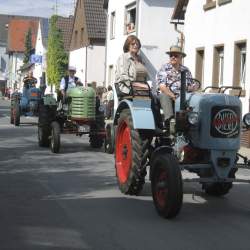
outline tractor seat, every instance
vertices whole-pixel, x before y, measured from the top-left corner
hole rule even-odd
[[[150,88],[148,84],[144,82],[131,82],[130,85],[130,91],[129,93],[125,93],[121,91],[119,87],[119,83],[115,83],[115,86],[118,98],[121,100],[122,99],[126,99],[141,98],[146,99],[151,98],[151,93]]]

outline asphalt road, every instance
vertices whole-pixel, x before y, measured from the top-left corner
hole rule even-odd
[[[173,220],[165,220],[159,217],[154,208],[151,196],[150,183],[147,182],[141,196],[135,197],[122,195],[118,189],[115,176],[113,155],[104,154],[102,150],[94,150],[89,147],[88,138],[81,138],[69,135],[62,137],[62,146],[60,154],[52,154],[49,149],[38,147],[36,126],[26,125],[15,127],[9,124],[9,101],[0,101],[0,249],[42,250],[71,249],[120,250],[200,250],[223,249],[232,250],[250,250],[250,186],[246,184],[236,184],[230,193],[223,198],[216,198],[205,195],[198,184],[184,184],[184,201],[182,210],[179,216]],[[250,179],[250,174],[245,171],[239,174]],[[22,118],[23,122],[32,122],[32,119]]]

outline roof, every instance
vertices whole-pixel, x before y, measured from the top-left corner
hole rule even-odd
[[[7,29],[10,20],[15,19],[22,19],[35,20],[39,20],[40,18],[40,17],[22,16],[12,15],[8,15],[0,14],[0,46],[5,46],[7,45],[8,37],[8,27]]]
[[[103,0],[103,7],[104,9],[108,9],[109,1],[107,0]]]
[[[86,21],[88,35],[89,39],[105,39],[106,37],[106,16],[105,11],[103,8],[103,0],[84,0],[84,9]]]
[[[63,37],[64,47],[66,51],[69,51],[70,47],[71,36],[73,27],[73,23],[74,19],[73,16],[67,17],[69,18],[58,16],[57,21],[57,28],[61,30]]]
[[[49,27],[49,19],[43,19],[40,21],[41,31],[42,39],[42,43],[45,48],[47,48],[48,39]]]
[[[34,49],[35,45],[38,27],[38,21],[32,20],[17,19],[13,19],[9,21],[8,32],[8,38],[7,51],[10,52],[18,52],[23,53],[25,50],[25,38],[29,28],[31,28],[32,34],[32,46]]]
[[[184,20],[185,18],[186,7],[187,7],[189,0],[177,0],[176,3],[176,5],[171,19],[174,20]]]

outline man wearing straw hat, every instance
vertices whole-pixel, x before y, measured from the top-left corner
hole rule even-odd
[[[191,79],[192,77],[190,70],[186,67],[181,64],[182,60],[186,55],[179,46],[171,46],[169,51],[165,52],[169,55],[169,62],[163,65],[157,73],[156,78],[156,83],[158,88],[160,92],[160,100],[161,106],[163,110],[165,122],[164,123],[167,129],[169,126],[169,121],[174,114],[173,111],[173,103],[180,91],[181,79],[181,71],[187,71],[187,79]],[[171,92],[169,88],[170,84],[172,84],[171,88]],[[188,84],[192,84],[189,81]]]

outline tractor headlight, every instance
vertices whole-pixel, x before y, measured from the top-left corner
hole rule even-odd
[[[190,112],[188,115],[188,122],[192,125],[196,125],[198,122],[198,113],[196,112]]]
[[[250,127],[250,113],[248,113],[244,115],[243,119],[243,123],[248,127]]]
[[[104,112],[104,105],[100,105],[98,110],[100,111],[98,112]]]

